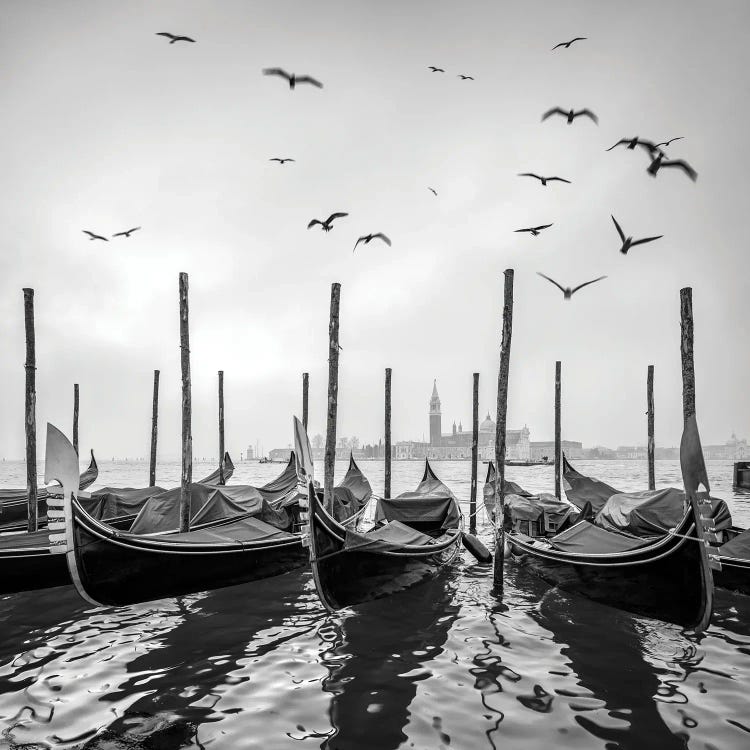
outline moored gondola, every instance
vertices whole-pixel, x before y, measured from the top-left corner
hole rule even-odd
[[[59,479],[64,489],[62,501],[52,501],[61,511],[54,514],[51,531],[51,554],[61,557],[63,552],[73,581],[80,595],[92,603],[117,606],[223,587],[270,577],[307,565],[308,555],[301,542],[297,504],[269,503],[258,488],[238,485],[229,487],[198,485],[191,486],[191,531],[179,532],[172,528],[170,506],[179,495],[171,491],[152,497],[142,509],[133,525],[140,533],[120,531],[91,517],[82,507],[75,492],[69,493],[67,488],[74,485],[64,475],[72,473],[71,446],[63,434],[49,425],[47,448],[50,479]]]
[[[687,493],[678,522],[671,528],[645,536],[613,530],[587,520],[577,520],[572,524],[548,532],[543,521],[536,529],[507,517],[498,537],[503,538],[512,559],[526,566],[548,583],[608,605],[696,630],[704,629],[709,621],[713,599],[713,583],[711,567],[716,566],[714,540],[709,531],[710,502],[706,493],[697,494],[698,480],[708,487],[695,421],[693,416],[687,423],[681,447],[683,476]]]
[[[423,479],[414,491],[404,493],[392,499],[378,498],[374,527],[365,533],[347,527],[336,521],[314,492],[309,495],[309,547],[314,579],[319,597],[326,608],[331,611],[387,596],[411,587],[431,578],[457,557],[461,543],[462,519],[458,503],[454,495],[436,476],[426,460]]]

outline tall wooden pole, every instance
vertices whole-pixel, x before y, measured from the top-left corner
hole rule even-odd
[[[223,485],[225,480],[224,477],[224,465],[223,460],[225,452],[224,414],[224,371],[218,371],[218,379],[219,419],[219,483]]]
[[[79,384],[75,383],[74,386],[74,398],[73,421],[73,447],[77,455],[79,454]]]
[[[692,290],[689,286],[680,290],[681,334],[681,350],[683,393],[683,415],[685,424],[690,417],[696,413],[695,400],[695,380],[693,350],[693,325]]]
[[[479,395],[479,373],[473,373],[473,421],[471,465],[470,511],[470,533],[476,533],[476,509],[477,487],[478,451],[479,429],[479,413],[478,409]]]
[[[392,458],[391,437],[391,368],[385,368],[385,458],[384,481],[384,498],[391,498],[391,462]]]
[[[35,413],[36,403],[35,376],[36,365],[35,346],[34,304],[34,290],[29,288],[23,288],[24,302],[24,313],[26,340],[25,382],[25,428],[26,450],[27,486],[27,504],[28,532],[35,532],[38,527],[37,500],[36,429]]]
[[[512,331],[513,305],[513,287],[514,273],[513,269],[507,269],[504,273],[504,300],[502,334],[498,380],[495,447],[495,461],[496,465],[495,480],[496,516],[498,523],[495,538],[494,577],[495,585],[502,585],[503,575],[504,543],[503,525],[504,521],[504,505],[506,433],[508,386]]]
[[[180,532],[189,531],[190,521],[190,487],[192,480],[192,445],[191,422],[191,386],[190,363],[189,330],[188,285],[188,273],[180,272],[179,277],[180,334],[182,389],[182,462],[180,504]]]
[[[554,467],[555,475],[555,496],[561,500],[561,459],[562,455],[561,444],[561,362],[556,360],[555,377],[555,463]]]
[[[160,370],[154,370],[153,394],[152,405],[152,420],[149,477],[149,486],[156,486],[156,481],[157,442],[158,428],[158,408],[159,386]]]
[[[305,372],[303,376],[302,420],[305,430],[307,430],[308,422],[309,394],[309,373]]]
[[[329,365],[326,436],[324,470],[324,507],[330,510],[333,505],[334,472],[335,466],[338,380],[339,338],[339,329],[340,283],[333,283],[331,289],[330,315],[329,326]]]
[[[654,395],[653,391],[654,377],[654,365],[649,365],[647,373],[647,416],[648,438],[647,450],[648,462],[648,485],[650,490],[655,490],[655,450],[654,427]]]

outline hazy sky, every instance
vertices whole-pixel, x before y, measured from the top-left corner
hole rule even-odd
[[[178,271],[189,272],[195,454],[216,455],[216,371],[225,370],[227,445],[236,454],[259,439],[267,449],[291,442],[291,414],[301,411],[301,372],[311,372],[311,432],[324,431],[330,283],[342,283],[339,433],[376,441],[382,433],[383,368],[393,367],[394,440],[427,435],[432,378],[438,379],[446,431],[455,417],[470,427],[472,372],[481,372],[481,412],[495,409],[503,268],[516,269],[509,427],[530,426],[532,441],[552,438],[554,361],[563,361],[563,437],[591,445],[644,443],[646,368],[654,363],[657,444],[675,445],[681,431],[679,288],[694,286],[698,418],[704,443],[750,434],[748,381],[747,138],[750,3],[669,1],[423,2],[106,2],[5,0],[0,31],[1,192],[0,197],[0,456],[23,455],[23,286],[36,289],[39,443],[47,420],[70,432],[73,382],[81,383],[81,444],[103,456],[148,454],[153,368],[161,368],[160,456],[180,455]],[[696,184],[674,169],[649,177],[645,153],[605,149],[622,136],[658,139],[685,136],[668,150],[699,170]],[[260,75],[267,65],[316,76],[326,87],[289,89],[283,80]],[[569,127],[561,117],[539,122],[542,112],[556,106],[594,109],[600,126],[582,118]],[[610,213],[635,237],[664,234],[664,238],[621,255]],[[610,277],[566,301],[536,270],[572,286],[601,274]],[[379,230],[393,238],[392,248],[375,243],[351,252],[356,236]],[[107,243],[87,241],[82,228],[108,235],[140,224],[143,231]],[[305,225],[334,211],[350,212],[329,234]],[[525,171],[562,175],[574,183],[546,186],[515,174]],[[193,36],[197,44],[169,44],[159,30]],[[553,222],[539,238],[512,232],[516,228]],[[551,53],[553,44],[581,35],[589,39]],[[282,167],[267,160],[276,155],[298,160]]]

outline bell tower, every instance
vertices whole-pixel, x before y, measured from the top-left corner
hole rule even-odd
[[[441,404],[437,389],[435,379],[429,406],[430,436],[430,445],[434,447],[441,445]]]

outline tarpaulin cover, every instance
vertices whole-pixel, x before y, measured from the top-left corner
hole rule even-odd
[[[0,535],[0,551],[15,549],[49,548],[49,533],[47,529],[43,529],[35,532],[29,532]]]
[[[567,499],[581,509],[590,501],[594,513],[598,513],[611,496],[619,493],[620,491],[597,479],[585,476],[575,471],[563,454],[563,469],[562,473],[563,483]]]
[[[750,559],[750,530],[746,530],[739,534],[729,541],[722,545],[719,549],[719,553],[724,556],[746,560]]]
[[[547,493],[541,493],[534,496],[523,496],[512,494],[506,495],[505,504],[513,521],[520,520],[536,521],[542,513],[555,517],[563,517],[575,509],[568,503],[560,500],[554,495]]]
[[[249,513],[280,529],[287,529],[291,522],[290,516],[285,509],[272,509],[257,488],[246,486],[227,486],[192,484],[190,496],[190,524],[206,523]],[[175,488],[149,498],[130,527],[130,533],[143,534],[179,530],[180,488]]]
[[[403,493],[392,499],[379,499],[376,507],[375,522],[390,521],[400,521],[408,525],[412,522],[433,523],[441,529],[458,528],[460,520],[460,510],[455,496],[436,476],[426,460],[425,475],[415,491]]]
[[[279,529],[255,517],[248,517],[228,524],[217,527],[169,535],[168,542],[213,544],[231,542],[279,541],[284,540],[299,540],[299,536]]]
[[[639,536],[651,536],[663,534],[668,530],[676,527],[684,516],[686,507],[685,500],[685,493],[675,488],[656,489],[630,493],[618,493],[611,496],[595,517],[595,523],[602,527],[617,531],[624,531]]]
[[[484,504],[488,512],[494,512],[497,504],[495,488],[495,480],[496,474],[494,462],[490,461],[488,465],[488,469],[483,491]],[[528,497],[531,495],[517,484],[506,479],[504,482],[504,491],[506,497],[510,494]]]
[[[554,548],[564,552],[582,554],[605,554],[625,551],[633,549],[649,544],[653,540],[631,537],[604,529],[587,521],[581,521],[548,540]]]
[[[407,545],[425,545],[434,544],[434,539],[398,521],[394,520],[389,522],[366,533],[361,533],[348,529],[346,535],[344,548],[349,550],[353,549],[373,551],[388,551],[397,549]]]
[[[145,488],[117,488],[105,487],[92,492],[90,498],[79,498],[79,502],[89,515],[98,520],[104,520],[116,518],[121,516],[136,515],[148,499],[165,491],[163,487],[154,486]]]
[[[284,497],[297,487],[296,459],[294,452],[291,452],[288,464],[280,475],[262,487],[258,488],[264,497],[266,501],[272,504]]]
[[[225,452],[222,462],[224,484],[233,474],[235,467],[228,452]],[[220,470],[218,467],[217,469],[196,483],[200,484],[215,485],[220,483]]]

